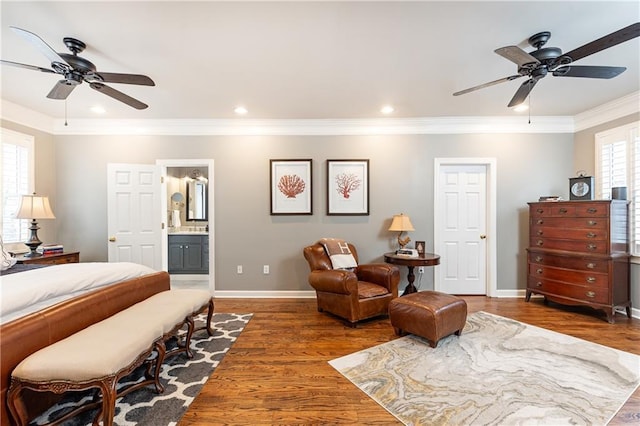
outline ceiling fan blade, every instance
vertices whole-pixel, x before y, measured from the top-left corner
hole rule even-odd
[[[537,59],[528,53],[517,46],[505,46],[507,47],[498,48],[494,52],[516,64],[521,67],[526,64],[536,64],[540,63]]]
[[[640,22],[639,22],[614,32],[575,49],[563,55],[568,57],[575,61],[608,48],[640,36]]]
[[[487,87],[504,82],[513,80],[522,77],[522,75],[518,74],[496,80],[476,86],[460,91],[454,93],[453,95],[456,96],[464,94],[478,90]]]
[[[78,84],[70,84],[65,80],[60,80],[52,89],[47,96],[47,98],[61,100],[63,100],[67,98],[77,85]]]
[[[90,87],[104,94],[122,102],[136,109],[145,109],[149,106],[119,91],[101,83],[95,82],[90,83]]]
[[[596,66],[579,66],[569,65],[560,67],[553,71],[553,76],[566,77],[577,77],[592,78],[609,79],[615,77],[625,71],[626,67]]]
[[[512,107],[520,104],[524,102],[529,95],[534,86],[535,86],[538,80],[531,78],[526,81],[521,85],[508,105],[508,107]]]
[[[57,62],[58,63],[69,65],[64,59],[43,40],[37,35],[33,33],[26,30],[11,26],[12,30],[34,46],[43,54],[48,58],[51,63]]]
[[[1,63],[7,65],[38,71],[49,73],[56,73],[52,69],[44,68],[36,66],[25,64],[9,61],[4,60],[0,60]]]
[[[156,86],[153,80],[147,76],[144,75],[134,74],[110,73],[106,72],[96,72],[95,74],[102,82],[113,83],[117,83],[130,84],[150,86]]]

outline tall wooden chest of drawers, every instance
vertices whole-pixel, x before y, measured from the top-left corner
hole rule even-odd
[[[547,300],[570,305],[587,305],[605,312],[610,323],[614,323],[614,311],[616,307],[625,307],[627,316],[631,318],[630,283],[630,258],[628,240],[628,202],[624,200],[600,200],[594,201],[529,202],[529,222],[528,275],[526,301],[530,300],[531,294],[541,294]]]

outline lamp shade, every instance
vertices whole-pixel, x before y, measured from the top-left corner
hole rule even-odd
[[[410,220],[409,216],[402,214],[394,215],[391,225],[388,230],[391,231],[413,231],[415,230]]]
[[[56,219],[49,203],[48,197],[42,197],[34,195],[23,195],[21,201],[20,206],[16,214],[16,218],[21,219]]]

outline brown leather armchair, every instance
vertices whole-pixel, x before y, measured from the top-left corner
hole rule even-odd
[[[326,311],[345,319],[351,327],[355,327],[357,322],[365,319],[388,314],[388,306],[390,301],[398,296],[398,286],[400,279],[400,273],[396,266],[384,263],[375,263],[359,265],[352,271],[347,270],[333,269],[331,261],[322,244],[317,243],[304,248],[303,252],[311,270],[308,280],[310,285],[316,290],[318,312]],[[348,244],[354,258],[358,261],[357,252],[353,244]]]

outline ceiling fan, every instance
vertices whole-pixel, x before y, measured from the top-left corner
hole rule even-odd
[[[147,108],[149,106],[103,83],[118,83],[151,86],[155,86],[153,80],[146,75],[113,73],[97,71],[96,65],[78,55],[87,47],[82,41],[67,36],[62,40],[72,54],[55,52],[47,43],[34,33],[15,27],[9,27],[16,33],[22,37],[48,58],[51,63],[51,69],[4,60],[0,60],[2,64],[49,73],[61,74],[65,78],[57,82],[46,98],[63,100],[67,98],[76,86],[80,85],[83,81],[88,83],[91,88],[139,110]]]
[[[465,94],[480,89],[504,82],[511,81],[521,77],[529,78],[520,86],[507,106],[512,107],[524,102],[538,81],[543,78],[549,73],[557,77],[579,77],[609,79],[615,77],[625,71],[626,67],[600,66],[580,66],[572,65],[573,62],[595,53],[640,36],[640,23],[635,23],[631,25],[563,54],[561,49],[554,47],[544,47],[552,34],[547,31],[538,33],[528,38],[528,43],[536,49],[531,52],[527,52],[517,46],[508,46],[496,49],[496,53],[513,62],[518,66],[518,73],[510,76],[456,92],[454,96]]]

